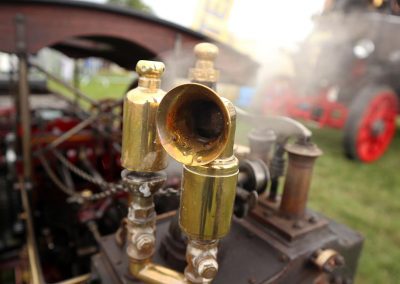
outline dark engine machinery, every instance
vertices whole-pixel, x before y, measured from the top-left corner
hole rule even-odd
[[[136,67],[140,76],[139,87],[127,93],[124,105],[124,124],[122,150],[123,183],[130,193],[132,201],[126,221],[117,233],[100,238],[100,253],[92,258],[92,279],[105,283],[210,283],[352,283],[362,246],[362,237],[357,233],[315,212],[306,209],[308,194],[314,162],[322,153],[311,141],[311,133],[301,124],[284,117],[255,118],[242,110],[236,109],[243,118],[263,120],[263,127],[252,130],[249,135],[249,148],[234,146],[236,111],[234,105],[216,93],[217,72],[213,66],[213,61],[218,52],[215,46],[208,44],[200,44],[195,47],[197,59],[196,66],[188,73],[192,83],[180,85],[165,94],[159,87],[164,67],[160,62],[140,61]],[[166,166],[166,153],[183,165],[179,210],[155,216],[153,196],[167,177],[162,171]],[[280,178],[285,175],[283,195],[277,193]],[[286,153],[288,157],[285,173]]]
[[[2,242],[8,242],[8,252],[14,246],[24,248],[18,259],[30,260],[18,264],[23,280],[18,283],[41,283],[54,281],[65,275],[72,278],[61,283],[327,283],[352,283],[361,251],[363,238],[356,232],[306,208],[314,163],[323,152],[311,141],[311,132],[301,124],[289,118],[276,116],[260,117],[237,108],[217,92],[218,71],[213,66],[219,49],[212,44],[202,43],[195,47],[196,63],[189,73],[191,83],[180,85],[165,93],[160,87],[165,64],[154,61],[139,61],[135,69],[139,75],[138,87],[128,92],[124,100],[122,137],[113,133],[116,102],[102,105],[95,117],[85,117],[77,133],[64,132],[81,143],[77,150],[76,142],[62,143],[63,148],[57,148],[65,135],[46,140],[46,135],[34,148],[33,165],[52,178],[52,183],[39,194],[52,195],[56,186],[65,191],[63,196],[44,199],[40,218],[30,211],[30,201],[35,195],[22,187],[22,206],[14,191],[7,192],[17,200],[14,209],[22,208],[26,215],[21,219],[3,220],[3,216],[16,216],[18,212],[8,212],[2,216]],[[249,147],[234,145],[236,118],[263,125],[249,132]],[[182,166],[182,176],[175,161],[167,168],[169,155]],[[89,125],[102,116],[102,127]],[[11,136],[4,141],[5,146],[16,143]],[[71,178],[71,172],[80,177],[79,182]],[[282,194],[278,191],[284,179]],[[95,129],[84,135],[91,126]],[[23,241],[24,231],[28,242]],[[54,213],[63,210],[63,215]],[[120,165],[124,168],[120,176]]]

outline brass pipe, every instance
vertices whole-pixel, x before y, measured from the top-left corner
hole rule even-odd
[[[55,283],[58,284],[81,284],[88,283],[89,279],[90,281],[91,274],[85,274],[69,279],[59,282]]]
[[[316,145],[309,142],[298,142],[288,145],[284,148],[288,153],[288,165],[283,194],[280,206],[280,213],[286,217],[296,219],[301,219],[305,213],[309,190],[311,182],[313,168],[316,158],[320,156],[322,152]]]
[[[19,123],[22,128],[22,132],[23,134],[21,138],[22,145],[23,167],[23,171],[25,179],[28,180],[31,178],[32,172],[31,142],[31,122],[29,93],[28,78],[28,70],[26,56],[22,55],[18,56],[19,72],[19,88],[18,92],[19,112],[20,119]]]
[[[41,284],[45,283],[43,276],[42,270],[38,253],[36,244],[36,240],[34,232],[34,227],[32,217],[30,204],[28,195],[25,184],[21,178],[19,184],[21,191],[21,198],[26,220],[27,232],[27,248],[30,268],[31,284]]]
[[[183,274],[170,269],[160,265],[155,264],[149,261],[143,261],[139,262],[130,260],[129,265],[129,270],[131,274],[142,281],[146,283],[155,284],[180,284],[187,283]]]

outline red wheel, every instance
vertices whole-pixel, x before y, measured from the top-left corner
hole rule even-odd
[[[396,118],[398,107],[398,101],[397,96],[389,87],[368,87],[363,89],[353,102],[349,111],[349,117],[346,123],[345,129],[344,144],[346,154],[349,158],[356,159],[363,162],[372,162],[381,157],[388,147],[394,135],[396,127]]]

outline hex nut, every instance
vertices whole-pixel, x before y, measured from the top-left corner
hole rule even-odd
[[[149,208],[133,209],[135,219],[146,219],[153,215],[154,213],[154,207],[147,207]]]
[[[139,251],[143,253],[150,252],[154,249],[155,245],[155,239],[153,235],[149,234],[141,234],[137,239],[136,243],[136,247],[138,250]]]

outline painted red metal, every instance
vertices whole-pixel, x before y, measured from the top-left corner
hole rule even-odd
[[[385,151],[389,145],[392,139],[396,129],[397,104],[396,95],[391,92],[386,91],[379,94],[375,97],[364,112],[364,114],[360,122],[359,130],[357,134],[356,147],[357,152],[360,159],[365,162],[372,162],[378,159]]]
[[[288,80],[282,79],[271,83],[265,92],[264,91],[265,97],[263,108],[265,114],[271,114],[271,113],[289,116],[298,119],[309,120],[317,122],[322,127],[327,126],[333,128],[343,128],[348,116],[348,107],[338,101],[330,100],[328,97],[329,88],[321,90],[316,94],[312,94],[300,95]]]

